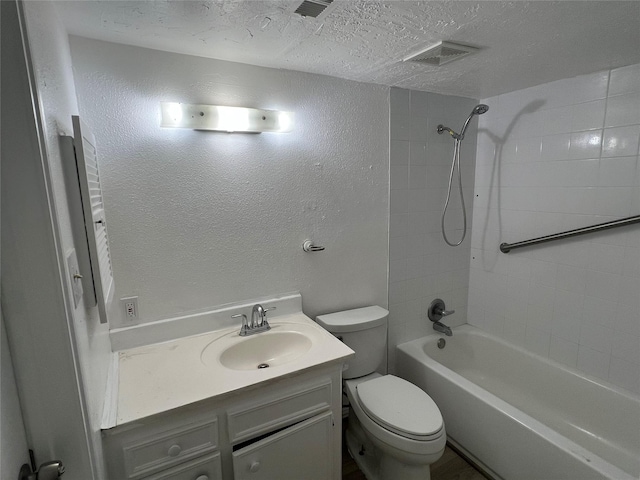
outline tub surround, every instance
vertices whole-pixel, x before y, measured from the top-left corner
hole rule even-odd
[[[203,351],[219,346],[221,350],[239,341],[240,322],[234,319],[234,324],[217,330],[155,344],[129,348],[115,353],[116,361],[112,379],[119,387],[109,394],[116,400],[107,403],[107,409],[116,411],[106,411],[104,417],[109,423],[103,424],[103,429],[115,427],[210,398],[223,398],[269,382],[274,382],[316,368],[329,365],[337,365],[353,355],[353,351],[299,311],[290,314],[287,310],[300,303],[300,295],[292,295],[285,301],[279,298],[283,314],[269,315],[270,331],[246,338],[255,338],[281,331],[299,331],[312,340],[311,348],[299,358],[288,363],[259,370],[233,370],[225,367],[216,360],[203,362]],[[225,315],[248,312],[243,306],[234,308],[228,307],[222,309]],[[220,310],[201,314],[213,316],[220,315]],[[262,299],[264,306],[271,306],[271,302]]]
[[[446,245],[442,237],[440,219],[447,193],[447,183],[451,165],[454,143],[450,135],[437,135],[437,126],[442,123],[458,131],[478,101],[470,98],[441,95],[427,92],[390,88],[390,163],[389,274],[389,371],[394,372],[396,345],[432,332],[432,324],[427,317],[428,305],[436,298],[443,298],[448,308],[457,311],[444,322],[450,326],[465,324],[467,317],[466,312],[469,272],[471,229],[460,247],[453,248]],[[470,230],[473,196],[477,123],[473,119],[462,143],[461,168],[465,200]],[[447,215],[448,237],[461,238],[462,214],[456,181]]]
[[[492,107],[479,121],[468,302],[469,323],[531,351],[636,393],[640,393],[640,302],[640,227],[629,226],[517,250],[505,255],[497,249],[502,241],[509,243],[640,214],[640,170],[638,159],[640,140],[640,64],[566,79],[481,100]]]
[[[442,411],[449,438],[476,462],[489,472],[501,478],[570,478],[637,479],[640,471],[640,400],[622,390],[572,369],[510,344],[470,325],[454,328],[454,337],[447,337],[445,348],[439,349],[435,344],[441,335],[431,335],[398,346],[398,374],[422,388],[432,397]]]

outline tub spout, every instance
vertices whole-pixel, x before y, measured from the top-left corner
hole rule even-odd
[[[448,336],[452,336],[452,332],[451,328],[438,321],[433,323],[433,329],[439,332],[443,333]]]

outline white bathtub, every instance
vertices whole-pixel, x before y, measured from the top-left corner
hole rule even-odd
[[[397,374],[424,389],[438,405],[443,415],[449,440],[493,476],[509,480],[539,479],[545,480],[605,478],[615,480],[631,480],[640,478],[640,399],[614,387],[583,376],[578,372],[514,346],[469,325],[454,328],[452,338],[435,334],[397,346]],[[440,350],[435,343],[441,338],[446,338],[446,346]]]

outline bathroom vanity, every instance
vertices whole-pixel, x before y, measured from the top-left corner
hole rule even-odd
[[[343,362],[354,354],[351,350],[300,312],[269,319],[272,328],[267,332],[241,338],[235,326],[208,333],[120,351],[117,355],[118,390],[112,414],[112,424],[103,429],[103,442],[110,480],[152,480],[313,479],[339,479],[341,470],[341,376]],[[270,363],[268,368],[257,368],[262,363]]]

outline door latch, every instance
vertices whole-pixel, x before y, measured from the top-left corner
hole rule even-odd
[[[65,470],[64,466],[61,461],[51,461],[42,464],[36,472],[32,472],[31,467],[27,464],[22,465],[19,474],[18,480],[58,480]]]

